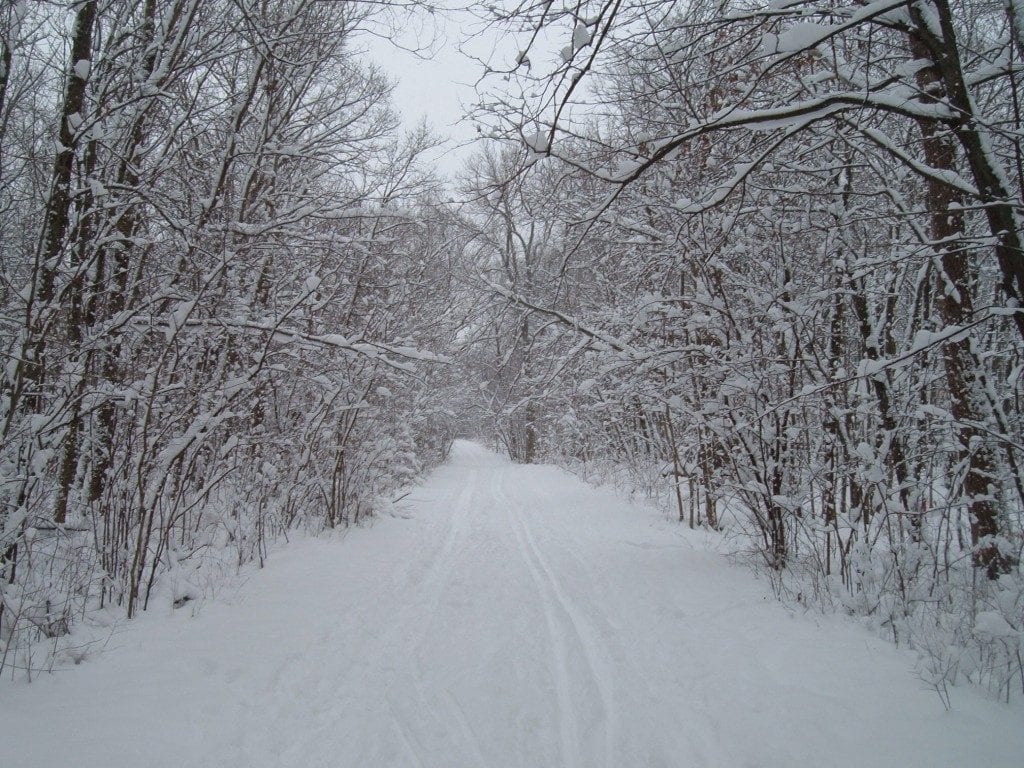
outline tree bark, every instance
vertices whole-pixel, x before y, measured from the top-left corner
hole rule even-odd
[[[943,346],[943,362],[949,390],[950,406],[960,447],[960,459],[964,466],[963,494],[969,516],[973,564],[993,580],[1010,569],[1011,562],[999,551],[998,538],[1001,533],[998,482],[999,463],[995,450],[976,425],[984,423],[987,410],[978,375],[980,364],[972,349],[969,336],[947,341]],[[965,227],[962,195],[950,186],[931,178],[926,187],[930,229],[939,281],[935,300],[945,327],[964,327],[974,320],[973,292],[970,251],[964,247]],[[955,50],[942,52],[940,62],[933,57],[930,35],[922,21],[921,36],[911,35],[911,50],[917,59],[935,62],[917,72],[918,83],[924,93],[936,101],[949,96],[949,61],[957,56]],[[918,120],[925,160],[933,168],[952,171],[956,169],[956,138],[964,147],[964,132],[956,127],[951,130],[940,121]],[[999,241],[1011,251],[1015,248],[1007,238],[1018,236],[1014,233],[1002,232]],[[936,5],[948,10],[943,0],[936,0]]]
[[[43,406],[42,386],[45,376],[45,327],[32,315],[41,313],[55,298],[54,293],[60,258],[71,222],[72,200],[71,179],[79,143],[79,130],[92,56],[92,44],[97,6],[96,0],[88,0],[80,6],[75,20],[64,102],[60,114],[58,142],[36,268],[36,284],[27,307],[28,329],[25,352],[25,377],[30,387],[28,402],[33,411],[40,412]]]
[[[918,82],[935,98],[941,98],[949,104],[954,115],[951,124],[953,135],[961,148],[978,190],[994,245],[994,251],[1002,278],[1000,286],[1011,306],[1019,309],[1012,315],[1019,334],[1024,341],[1024,255],[1019,222],[1014,211],[1015,197],[999,170],[977,120],[974,100],[966,83],[958,51],[956,27],[947,0],[929,0],[937,13],[938,29],[925,18],[919,3],[910,4],[911,17],[915,25],[912,35],[911,49],[915,58],[924,58],[933,64],[918,73]],[[947,166],[932,165],[941,169]]]

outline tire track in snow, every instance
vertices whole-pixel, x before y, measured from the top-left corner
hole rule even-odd
[[[436,613],[445,594],[445,588],[459,562],[459,555],[468,548],[469,518],[472,512],[474,497],[479,495],[479,470],[474,468],[467,473],[459,491],[440,503],[450,511],[445,522],[443,543],[438,547],[423,568],[411,572],[406,585],[408,600],[383,637],[370,662],[371,678],[384,679],[384,697],[388,712],[406,753],[421,767],[425,765],[422,755],[436,754],[440,750],[452,756],[481,755],[476,739],[467,738],[466,729],[460,726],[458,716],[441,696],[428,694],[424,684],[425,676],[418,657],[422,635],[413,629],[425,625],[425,619]],[[401,697],[389,689],[392,682],[403,683],[406,695]]]
[[[458,555],[470,548],[467,542],[469,531],[469,520],[472,515],[474,496],[479,496],[479,470],[474,468],[467,475],[464,487],[451,504],[452,509],[447,526],[445,541],[422,579],[423,599],[416,602],[422,609],[418,616],[428,617],[436,613],[445,595],[445,588],[457,566]],[[424,687],[425,675],[419,660],[419,647],[410,649],[409,659],[414,680],[413,684],[422,703],[424,712],[428,712],[453,743],[462,742],[462,752],[472,755],[473,765],[479,768],[485,768],[487,763],[481,750],[480,743],[471,729],[461,706],[453,694],[446,689],[429,696]],[[393,700],[388,702],[392,712],[396,713]],[[448,717],[439,717],[437,712],[446,713]]]
[[[408,579],[409,600],[386,634],[373,661],[374,668],[385,670],[386,686],[398,682],[405,695],[401,697],[389,690],[385,692],[387,708],[406,752],[415,757],[416,765],[424,765],[423,755],[447,754],[450,765],[463,765],[486,768],[487,761],[459,703],[450,691],[430,686],[419,658],[423,634],[415,629],[426,626],[429,618],[438,614],[453,575],[462,563],[459,556],[470,550],[471,518],[480,501],[480,469],[472,468],[465,476],[458,492],[447,497],[442,504],[449,510],[444,529],[444,540],[431,557],[428,564]]]
[[[446,709],[453,717],[463,736],[464,741],[469,745],[474,758],[476,768],[487,768],[489,761],[485,758],[480,745],[480,740],[473,730],[469,722],[464,709],[452,692],[445,689],[442,697],[447,703]]]
[[[421,572],[407,574],[408,586],[421,586],[430,590],[432,594],[440,591],[446,578],[450,575],[455,566],[457,552],[465,549],[466,525],[473,495],[476,491],[479,483],[479,470],[473,469],[467,473],[464,484],[458,493],[449,495],[441,504],[452,510],[446,519],[444,538],[442,542]]]
[[[563,723],[569,726],[561,730],[563,762],[569,768],[581,768],[592,765],[588,760],[581,760],[581,725],[570,686],[568,641],[570,636],[580,648],[587,674],[598,693],[602,712],[603,739],[602,764],[607,767],[615,765],[612,756],[615,741],[616,717],[613,695],[606,682],[612,676],[605,655],[594,642],[595,634],[564,593],[552,569],[541,553],[525,518],[514,499],[510,499],[503,488],[507,472],[494,472],[492,488],[495,497],[506,510],[522,556],[540,595],[549,633],[556,648],[554,668],[558,690],[559,707],[563,714]]]
[[[419,755],[424,750],[423,746],[411,731],[405,720],[397,711],[390,696],[385,696],[391,716],[392,722],[398,735],[405,752],[417,768],[426,768]]]

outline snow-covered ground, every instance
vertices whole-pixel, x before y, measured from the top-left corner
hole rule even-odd
[[[954,690],[952,713],[913,674],[913,658],[845,619],[794,613],[772,599],[763,584],[700,544],[701,538],[551,467],[515,466],[471,443],[459,442],[451,460],[404,501],[409,519],[385,518],[340,540],[304,540],[279,552],[228,601],[210,602],[194,620],[183,611],[150,614],[119,629],[104,653],[80,666],[0,689],[0,760],[6,768],[182,766],[253,767],[618,768],[780,766],[1024,766],[1024,707],[995,704],[969,688]]]

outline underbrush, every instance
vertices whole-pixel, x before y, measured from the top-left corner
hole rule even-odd
[[[393,499],[402,495],[404,488],[416,482],[424,469],[410,441],[377,440],[361,462],[350,461],[342,477],[314,474],[294,475],[266,466],[225,479],[214,489],[175,504],[157,505],[149,531],[135,527],[126,533],[113,533],[108,514],[83,514],[61,526],[29,518],[9,554],[0,588],[0,673],[4,678],[32,680],[39,673],[82,662],[104,645],[113,628],[142,610],[195,611],[228,587],[248,568],[262,568],[270,550],[287,542],[291,534],[317,535],[358,525],[380,513],[393,514]],[[427,459],[433,465],[444,457],[440,453]],[[334,498],[320,492],[334,488]]]

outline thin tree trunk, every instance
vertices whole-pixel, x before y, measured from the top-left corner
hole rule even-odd
[[[28,333],[23,358],[25,362],[25,377],[29,384],[28,402],[33,411],[41,412],[44,400],[41,390],[45,376],[45,323],[39,318],[53,300],[60,258],[71,222],[72,205],[71,182],[79,141],[79,126],[81,122],[92,55],[92,44],[97,6],[96,0],[88,0],[80,6],[75,20],[64,102],[61,110],[57,152],[55,158],[36,268],[36,284],[27,306]]]

